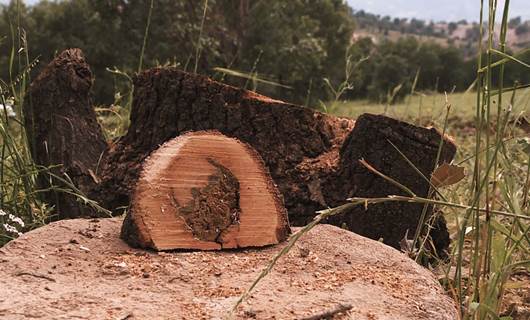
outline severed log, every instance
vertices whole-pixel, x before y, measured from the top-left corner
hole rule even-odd
[[[45,201],[54,206],[57,219],[71,218],[96,215],[93,209],[79,203],[75,195],[53,190],[51,187],[72,190],[70,183],[64,182],[70,179],[73,186],[86,195],[94,189],[98,181],[96,176],[99,161],[107,147],[101,128],[97,122],[90,95],[90,91],[93,81],[93,76],[80,49],[71,49],[63,52],[50,63],[31,84],[24,103],[25,125],[33,160],[37,165],[50,168],[50,172],[61,179],[53,178],[45,172],[40,175],[38,182],[41,189],[47,190],[43,195]]]
[[[50,120],[39,113],[34,114],[46,121],[26,121],[29,132],[35,124],[36,142],[52,141],[60,146],[66,156],[54,151],[55,156],[49,161],[43,142],[32,150],[38,164],[63,164],[61,170],[70,174],[80,189],[111,210],[128,206],[139,176],[143,161],[162,144],[188,131],[215,130],[252,146],[262,158],[280,192],[283,196],[291,224],[297,226],[305,224],[315,216],[317,210],[342,204],[348,197],[359,196],[373,197],[404,193],[358,164],[359,159],[365,159],[377,169],[404,184],[420,196],[427,196],[428,185],[416,171],[405,162],[389,141],[398,147],[426,177],[430,177],[435,165],[438,146],[443,140],[443,146],[439,163],[451,161],[456,151],[454,143],[435,130],[419,127],[378,115],[362,115],[357,121],[332,116],[265,97],[258,94],[219,83],[199,75],[186,73],[173,68],[154,68],[138,74],[134,79],[135,86],[130,127],[127,134],[109,148],[98,169],[97,160],[105,149],[101,131],[90,108],[88,92],[91,82],[82,77],[89,70],[84,61],[72,54],[73,50],[61,54],[32,85],[31,100],[45,112],[54,104],[60,106],[63,122],[56,122],[57,129],[49,124]],[[328,221],[374,239],[382,238],[385,243],[397,248],[407,229],[411,235],[416,229],[423,205],[392,203],[354,210],[348,214],[332,218]],[[84,215],[86,211],[66,195],[54,194],[61,218]],[[447,248],[448,236],[444,221],[442,217],[435,222],[434,241],[439,251]],[[51,84],[47,86],[41,78],[48,78]],[[68,122],[74,124],[73,128],[64,124]],[[427,217],[431,214],[432,208],[428,208]]]
[[[340,151],[340,161],[337,177],[339,183],[335,184],[339,188],[331,188],[331,193],[328,197],[333,199],[332,205],[337,206],[344,203],[344,197],[376,198],[391,195],[399,195],[410,196],[405,191],[372,172],[359,162],[361,158],[379,171],[405,186],[417,195],[426,196],[429,190],[429,182],[415,171],[419,170],[426,177],[430,178],[435,166],[440,144],[440,133],[435,129],[417,127],[388,117],[364,114],[357,119],[355,126],[343,144]],[[335,225],[346,224],[349,230],[373,239],[383,238],[384,242],[396,248],[407,233],[413,238],[424,204],[419,204],[402,202],[370,205],[367,211],[363,206],[348,210],[338,216],[332,217],[328,222]],[[443,216],[439,215],[434,222],[432,238],[436,248],[447,248],[450,241]],[[451,139],[446,137],[441,151],[439,163],[450,162],[457,150]],[[414,168],[408,163],[407,159],[413,163]],[[430,206],[428,213],[433,210]]]
[[[161,144],[187,131],[208,130],[217,130],[230,137],[234,137],[251,145],[263,159],[284,198],[290,217],[297,225],[311,220],[316,211],[326,206],[318,181],[307,180],[313,168],[320,167],[314,173],[332,173],[337,165],[340,146],[353,127],[354,121],[350,119],[333,117],[310,109],[285,103],[244,90],[219,83],[203,76],[186,73],[174,68],[156,68],[140,73],[134,80],[135,89],[129,130],[110,151],[108,160],[103,170],[101,191],[95,196],[111,208],[126,206],[138,176],[141,162]]]
[[[167,142],[149,156],[142,164],[141,173],[132,194],[130,207],[122,227],[121,237],[133,247],[152,248],[158,250],[185,249],[196,249],[209,250],[270,245],[285,240],[290,232],[286,211],[280,195],[259,155],[248,145],[214,131],[200,131],[182,135]]]
[[[427,196],[428,184],[402,158],[388,141],[392,141],[418,168],[427,178],[432,173],[441,136],[437,130],[418,127],[379,115],[363,115],[355,122],[350,119],[336,117],[268,98],[255,93],[222,84],[200,75],[186,73],[174,68],[154,68],[141,73],[134,78],[135,89],[129,131],[111,150],[103,172],[103,183],[95,195],[111,208],[127,205],[133,187],[136,183],[142,161],[161,144],[187,131],[215,130],[249,144],[260,154],[284,198],[291,225],[304,225],[315,216],[317,210],[342,204],[350,196],[383,196],[404,193],[359,165],[358,160],[364,158],[384,173],[400,181],[419,195]],[[382,238],[385,243],[397,248],[405,233],[414,234],[423,208],[420,204],[390,203],[356,210],[350,214],[330,219],[330,223],[340,226],[346,226],[351,230],[374,239]],[[440,228],[433,232],[439,251],[447,247],[449,237],[442,218],[436,222]],[[439,162],[450,162],[456,151],[454,143],[443,136],[443,147]]]

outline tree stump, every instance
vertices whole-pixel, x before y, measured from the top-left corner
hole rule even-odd
[[[121,235],[124,240],[134,247],[152,248],[158,250],[183,249],[197,249],[210,250],[243,247],[253,247],[274,244],[286,239],[289,233],[287,214],[280,195],[260,157],[250,146],[235,139],[224,136],[217,132],[210,131],[184,134],[164,144],[147,158],[142,165],[141,173],[134,190],[129,211],[123,225]]]
[[[49,170],[57,176],[66,180],[66,175],[70,178],[75,188],[86,194],[93,190],[98,182],[97,173],[98,165],[107,145],[100,127],[97,121],[90,93],[93,81],[92,73],[80,49],[71,49],[63,52],[52,61],[31,84],[24,103],[25,125],[31,152],[35,164],[46,167],[53,167]],[[58,219],[97,215],[92,209],[79,203],[75,196],[58,191],[50,190],[43,194],[45,202],[54,206]],[[49,190],[52,185],[61,188],[72,189],[60,179],[52,178],[45,172],[39,178],[40,189]]]
[[[405,186],[418,195],[427,196],[429,189],[429,182],[421,177],[415,170],[422,172],[425,177],[430,177],[435,168],[437,155],[440,144],[440,135],[437,130],[417,127],[388,117],[364,114],[357,119],[355,126],[343,144],[340,151],[340,162],[337,177],[342,183],[335,184],[340,188],[333,189],[329,198],[335,199],[330,203],[335,206],[345,203],[344,197],[362,197],[370,198],[385,197],[389,195],[399,195],[410,196],[405,191],[370,171],[360,163],[358,159],[363,159],[379,171]],[[370,205],[367,211],[363,206],[351,209],[338,216],[332,217],[328,222],[335,225],[344,224],[352,231],[374,239],[383,238],[383,242],[399,249],[401,242],[408,230],[409,237],[413,237],[424,206],[423,204],[400,202],[396,203],[385,203]],[[440,215],[436,218],[431,235],[436,248],[447,248],[450,242],[444,217]],[[452,141],[446,137],[441,153],[439,162],[450,162],[456,150]],[[414,164],[415,169],[407,162],[403,155]],[[428,207],[428,213],[432,212],[432,207]]]

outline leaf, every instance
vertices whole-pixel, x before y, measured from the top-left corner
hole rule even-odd
[[[464,167],[444,163],[437,168],[433,173],[431,177],[431,183],[436,187],[443,187],[455,184],[462,180],[466,176]]]

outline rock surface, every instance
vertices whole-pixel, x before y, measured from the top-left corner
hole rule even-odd
[[[286,244],[260,249],[214,252],[182,252],[160,253],[132,249],[118,238],[122,218],[93,220],[68,220],[56,222],[28,233],[0,248],[0,319],[219,319],[223,318],[242,292],[248,287],[273,255]],[[247,302],[238,309],[236,319],[301,319],[333,309],[340,304],[349,304],[354,307],[345,314],[336,315],[334,319],[457,319],[457,311],[453,302],[444,292],[432,274],[394,249],[377,242],[329,225],[319,225],[297,243],[288,255],[281,258],[275,268],[258,286]]]

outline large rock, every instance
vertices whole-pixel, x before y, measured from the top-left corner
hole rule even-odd
[[[14,319],[218,319],[223,317],[268,262],[285,244],[260,249],[214,252],[189,252],[155,253],[132,249],[119,239],[121,218],[60,221],[30,232],[0,248],[0,319]],[[457,311],[453,302],[445,293],[432,274],[394,249],[377,242],[329,225],[319,225],[299,241],[288,255],[280,259],[277,266],[258,286],[248,301],[239,308],[236,319],[299,319],[332,309],[341,304],[350,304],[354,307],[340,319],[457,319]]]

